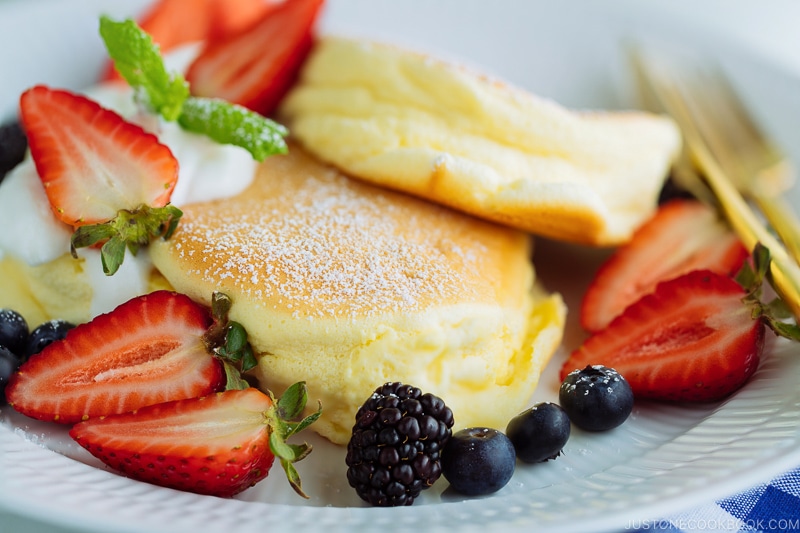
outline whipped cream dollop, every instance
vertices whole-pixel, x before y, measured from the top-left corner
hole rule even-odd
[[[126,84],[119,82],[108,82],[89,89],[84,93],[102,106],[112,109],[127,119],[138,124],[158,137],[160,141],[169,147],[179,164],[179,177],[170,202],[177,207],[190,203],[220,199],[236,195],[247,187],[254,179],[257,163],[249,152],[239,147],[219,144],[204,136],[183,130],[177,123],[167,122],[147,113],[142,113],[134,101],[133,92]],[[30,266],[42,265],[70,252],[71,227],[59,221],[52,212],[34,164],[29,153],[25,160],[10,172],[0,184],[0,227],[6,228],[0,234],[0,261],[7,254]],[[78,254],[86,260],[90,283],[94,292],[93,307],[99,312],[110,310],[113,306],[145,291],[152,264],[146,251],[141,251],[134,257],[128,252],[119,271],[113,276],[104,276],[99,251],[89,248],[79,250]],[[193,57],[191,48],[182,50],[172,56],[173,66],[176,60],[184,65]]]

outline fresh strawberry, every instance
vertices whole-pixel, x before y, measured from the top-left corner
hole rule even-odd
[[[269,11],[244,31],[229,38],[209,43],[190,66],[186,76],[194,95],[219,98],[238,104],[265,115],[269,115],[293,82],[313,43],[313,27],[325,0],[285,0],[273,10]]]
[[[294,489],[303,496],[299,478],[293,464],[307,455],[312,448],[308,445],[291,445],[285,442],[287,437],[303,429],[319,416],[319,411],[298,423],[287,421],[303,412],[306,396],[304,383],[293,386],[276,404],[272,397],[254,388],[227,391],[204,397],[165,403],[143,408],[135,412],[88,420],[73,427],[70,434],[80,445],[109,466],[134,479],[181,490],[223,497],[230,497],[252,486],[267,476],[277,455]]]
[[[150,404],[205,395],[223,388],[226,381],[223,365],[207,349],[204,336],[214,322],[208,310],[183,295],[167,291],[159,291],[130,300],[115,309],[71,330],[64,339],[50,344],[39,354],[30,358],[11,379],[6,390],[8,402],[16,410],[33,418],[64,423],[73,423],[86,418],[130,411]]]
[[[684,199],[672,201],[661,206],[654,216],[637,230],[629,243],[619,248],[597,272],[583,299],[580,311],[580,323],[587,331],[594,332],[604,328],[629,305],[654,289],[657,283],[673,278],[693,270],[709,270],[731,276],[738,271],[748,254],[738,238],[714,210],[698,201]]]
[[[111,220],[122,209],[134,209],[143,204],[160,207],[168,203],[178,178],[178,164],[169,148],[158,141],[157,137],[86,97],[63,90],[56,90],[43,86],[37,86],[24,92],[20,101],[22,122],[29,140],[31,154],[54,213],[62,221],[75,227]]]
[[[104,270],[108,275],[116,272],[123,260],[126,248],[134,254],[154,236],[169,237],[182,213],[177,208],[167,205],[178,178],[178,163],[168,147],[160,143],[157,137],[84,96],[37,85],[23,93],[20,100],[21,121],[28,137],[31,154],[53,212],[58,219],[77,228],[71,243],[74,256],[76,248],[103,242],[102,257]]]
[[[268,0],[159,0],[151,5],[138,19],[138,25],[151,36],[162,52],[169,52],[183,45],[208,41],[216,41],[233,35],[243,30],[278,4]],[[101,80],[105,81],[122,79],[114,67],[113,62],[109,61],[102,69]]]
[[[613,368],[622,374],[629,383],[636,397],[681,401],[709,401],[723,398],[742,386],[758,367],[764,343],[765,322],[753,318],[755,303],[746,302],[747,292],[732,278],[708,271],[696,270],[674,279],[658,284],[655,290],[630,306],[605,329],[587,339],[584,344],[572,353],[561,368],[561,379],[573,370],[591,365],[601,365]]]
[[[159,46],[165,52],[187,43],[202,41],[206,38],[210,24],[210,16],[209,5],[219,0],[158,0],[150,5],[138,20],[141,28],[150,35]]]
[[[265,16],[270,11],[274,10],[279,4],[275,1],[265,0],[209,0],[209,26],[206,39],[210,42],[214,42],[228,38],[241,32]]]
[[[208,35],[211,23],[209,6],[213,0],[159,0],[151,5],[138,20],[138,25],[153,38],[154,42],[158,44],[162,52],[167,52],[185,44],[204,41]],[[116,71],[113,61],[108,61],[104,66],[101,73],[101,81],[122,81],[122,76]]]

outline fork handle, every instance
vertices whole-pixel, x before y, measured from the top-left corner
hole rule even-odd
[[[705,147],[693,142],[692,151],[698,163],[704,170],[707,182],[717,197],[731,225],[748,249],[753,250],[758,242],[768,248],[772,259],[770,267],[773,286],[792,312],[797,323],[800,323],[800,266],[791,259],[783,245],[768,232],[738,191],[731,183],[714,158]]]
[[[788,254],[792,257],[797,264],[800,264],[800,222],[789,204],[782,198],[773,196],[756,194],[752,196],[754,201],[769,223],[780,238],[784,245]]]

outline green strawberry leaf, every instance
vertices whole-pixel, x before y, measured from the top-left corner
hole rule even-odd
[[[287,439],[317,420],[321,414],[321,405],[317,412],[307,417],[297,424],[289,422],[287,415],[292,419],[297,418],[304,411],[307,394],[305,382],[298,382],[289,387],[281,398],[276,401],[271,392],[267,392],[273,401],[273,406],[265,413],[270,429],[269,443],[271,452],[280,462],[293,489],[304,498],[309,498],[302,490],[299,476],[293,464],[309,455],[313,449],[308,443],[298,444],[287,443]]]
[[[257,366],[258,362],[248,338],[248,335],[243,325],[229,319],[229,312],[232,306],[232,300],[223,293],[216,291],[212,294],[212,301],[211,306],[213,321],[212,325],[202,337],[207,350],[228,365],[231,369],[235,368],[239,374],[244,374]]]
[[[252,349],[252,345],[248,342],[241,352],[241,360],[242,372],[246,372],[254,368],[258,365],[258,361]]]
[[[226,383],[225,390],[243,390],[251,387],[250,383],[243,378],[241,373],[237,367],[227,360],[222,359],[222,362],[226,377]]]
[[[780,319],[789,319],[793,318],[793,314],[791,310],[784,300],[779,298],[775,298],[766,305],[769,310],[769,314],[774,317]]]
[[[87,225],[78,227],[73,234],[71,238],[71,254],[76,258],[78,257],[76,250],[78,248],[91,246],[97,243],[105,241],[113,237],[116,233],[111,224],[96,224],[94,225]]]
[[[216,291],[212,294],[211,307],[213,322],[211,326],[202,337],[208,351],[214,353],[219,347],[224,345],[227,332],[228,318],[228,314],[232,305],[231,299],[226,294]]]
[[[216,290],[212,295],[212,313],[215,319],[226,320],[229,312],[232,306],[232,301],[229,296]]]
[[[800,327],[796,324],[789,322],[780,321],[767,314],[764,315],[765,322],[770,329],[777,335],[795,341],[800,341]]]
[[[115,235],[110,238],[101,248],[101,261],[104,273],[107,275],[112,275],[117,272],[124,259],[126,244],[119,236]]]
[[[778,297],[767,303],[761,301],[762,288],[765,280],[771,281],[770,267],[771,261],[770,250],[758,242],[755,247],[751,256],[752,266],[746,261],[741,270],[737,273],[736,280],[748,292],[742,301],[751,306],[751,315],[754,320],[760,320],[778,336],[800,342],[800,328],[797,323],[792,321],[793,315],[787,304]]]
[[[225,342],[225,349],[230,353],[235,354],[239,354],[239,358],[241,358],[241,352],[244,350],[248,343],[247,338],[247,333],[244,327],[237,322],[230,322],[226,333]]]
[[[101,248],[101,256],[104,273],[109,276],[115,274],[123,262],[126,248],[135,256],[141,246],[147,246],[154,237],[169,238],[183,212],[171,205],[155,208],[142,205],[133,210],[120,210],[112,220],[103,223],[81,226],[76,229],[71,238],[71,255],[77,258],[77,249],[90,246],[104,242]]]
[[[284,420],[292,420],[300,416],[307,403],[307,388],[305,382],[298,382],[289,387],[277,402],[278,414]]]
[[[255,160],[260,162],[270,155],[285,154],[288,150],[284,137],[288,134],[288,130],[283,126],[259,114],[237,105],[219,99],[191,97],[184,104],[182,112],[177,121],[186,130],[202,134],[221,144],[230,144],[241,147],[249,151]]]
[[[309,498],[302,489],[300,476],[293,464],[289,461],[284,460],[280,460],[280,463],[286,474],[287,479],[294,490],[298,494],[303,497],[307,499]]]
[[[316,421],[321,416],[322,412],[322,407],[320,402],[318,405],[318,410],[304,418],[298,423],[287,423],[289,430],[289,435],[294,435],[292,434],[298,433]]]

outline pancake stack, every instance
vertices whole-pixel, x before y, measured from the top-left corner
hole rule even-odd
[[[175,289],[207,304],[213,291],[223,291],[233,299],[231,318],[245,325],[259,360],[259,383],[277,392],[299,380],[307,381],[312,406],[321,401],[325,412],[314,428],[335,443],[347,442],[356,410],[377,386],[388,381],[402,381],[439,394],[458,415],[457,424],[500,426],[523,406],[536,386],[541,371],[560,343],[566,313],[559,295],[547,295],[535,282],[530,237],[522,232],[483,221],[422,200],[355,181],[306,154],[300,147],[291,145],[289,155],[272,157],[263,163],[252,186],[234,199],[189,205],[172,239],[150,245],[153,263]]]

